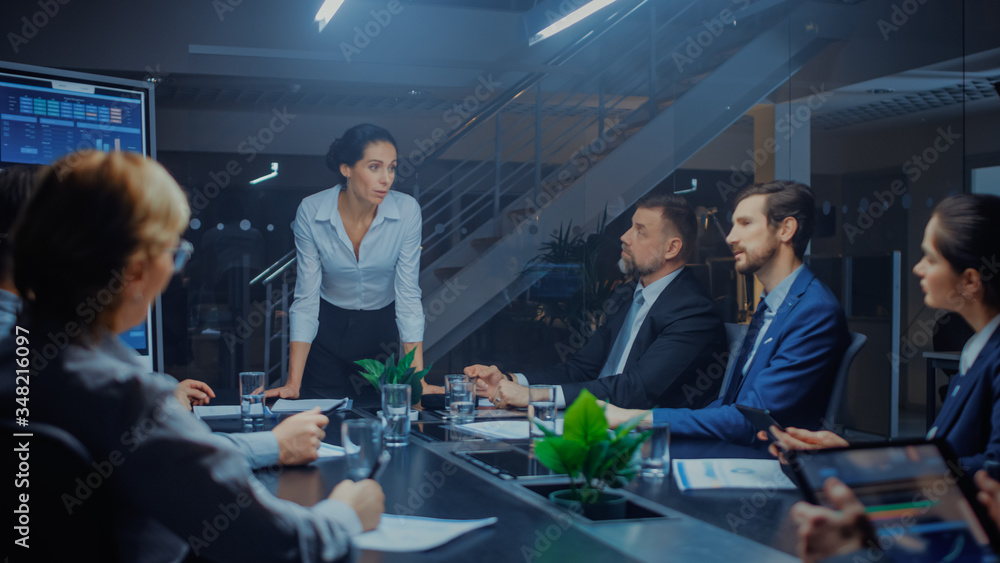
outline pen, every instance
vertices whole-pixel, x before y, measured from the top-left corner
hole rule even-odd
[[[377,480],[385,466],[391,458],[391,456],[388,451],[383,451],[376,460],[367,478]]]

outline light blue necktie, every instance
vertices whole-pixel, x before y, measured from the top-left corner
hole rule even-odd
[[[644,298],[641,289],[634,296],[632,305],[624,322],[621,328],[606,362],[600,373],[599,378],[602,378],[617,374],[617,367],[620,363],[626,347],[631,339],[630,337],[633,331],[633,325],[640,309],[644,303]]]

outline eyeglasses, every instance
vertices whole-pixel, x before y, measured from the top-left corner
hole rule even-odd
[[[184,239],[180,239],[179,245],[171,250],[173,259],[175,272],[181,270],[193,253],[194,249],[193,244]]]

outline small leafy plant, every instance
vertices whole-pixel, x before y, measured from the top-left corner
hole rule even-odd
[[[546,436],[535,440],[535,453],[541,463],[554,472],[568,475],[574,496],[584,503],[592,504],[598,502],[605,488],[621,488],[637,477],[637,471],[632,459],[638,447],[652,434],[648,431],[636,434],[630,432],[639,425],[642,417],[633,418],[614,431],[609,429],[603,410],[589,391],[584,390],[566,411],[562,436],[557,435],[535,422]]]
[[[397,365],[394,355],[390,355],[384,364],[376,360],[365,359],[354,362],[363,368],[359,373],[379,391],[384,384],[407,384],[411,386],[411,403],[415,405],[420,401],[422,394],[422,378],[430,371],[431,365],[418,372],[411,365],[416,349],[414,348],[400,359]]]

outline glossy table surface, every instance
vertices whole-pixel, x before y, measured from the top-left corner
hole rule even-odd
[[[564,477],[554,476],[513,479],[497,477],[457,454],[464,452],[513,449],[527,453],[531,447],[526,439],[504,442],[489,440],[452,429],[451,425],[432,411],[423,411],[413,425],[408,446],[391,448],[392,458],[380,480],[386,495],[386,513],[453,519],[475,519],[497,516],[497,524],[470,532],[445,545],[426,552],[395,553],[360,551],[351,554],[354,561],[696,561],[700,563],[743,561],[794,561],[795,531],[788,517],[789,507],[800,499],[798,491],[749,490],[680,491],[671,475],[659,480],[637,479],[623,490],[630,501],[651,518],[596,523],[561,509],[528,488],[567,483]],[[304,467],[274,468],[257,471],[258,478],[278,497],[309,506],[326,497],[335,485],[347,476],[345,458],[326,458]],[[765,451],[721,443],[689,442],[673,439],[670,450],[672,459],[768,457]],[[357,407],[351,411],[331,413],[326,442],[340,446],[339,424],[346,418],[373,417],[373,408]],[[234,431],[233,423],[213,422],[214,430]]]

